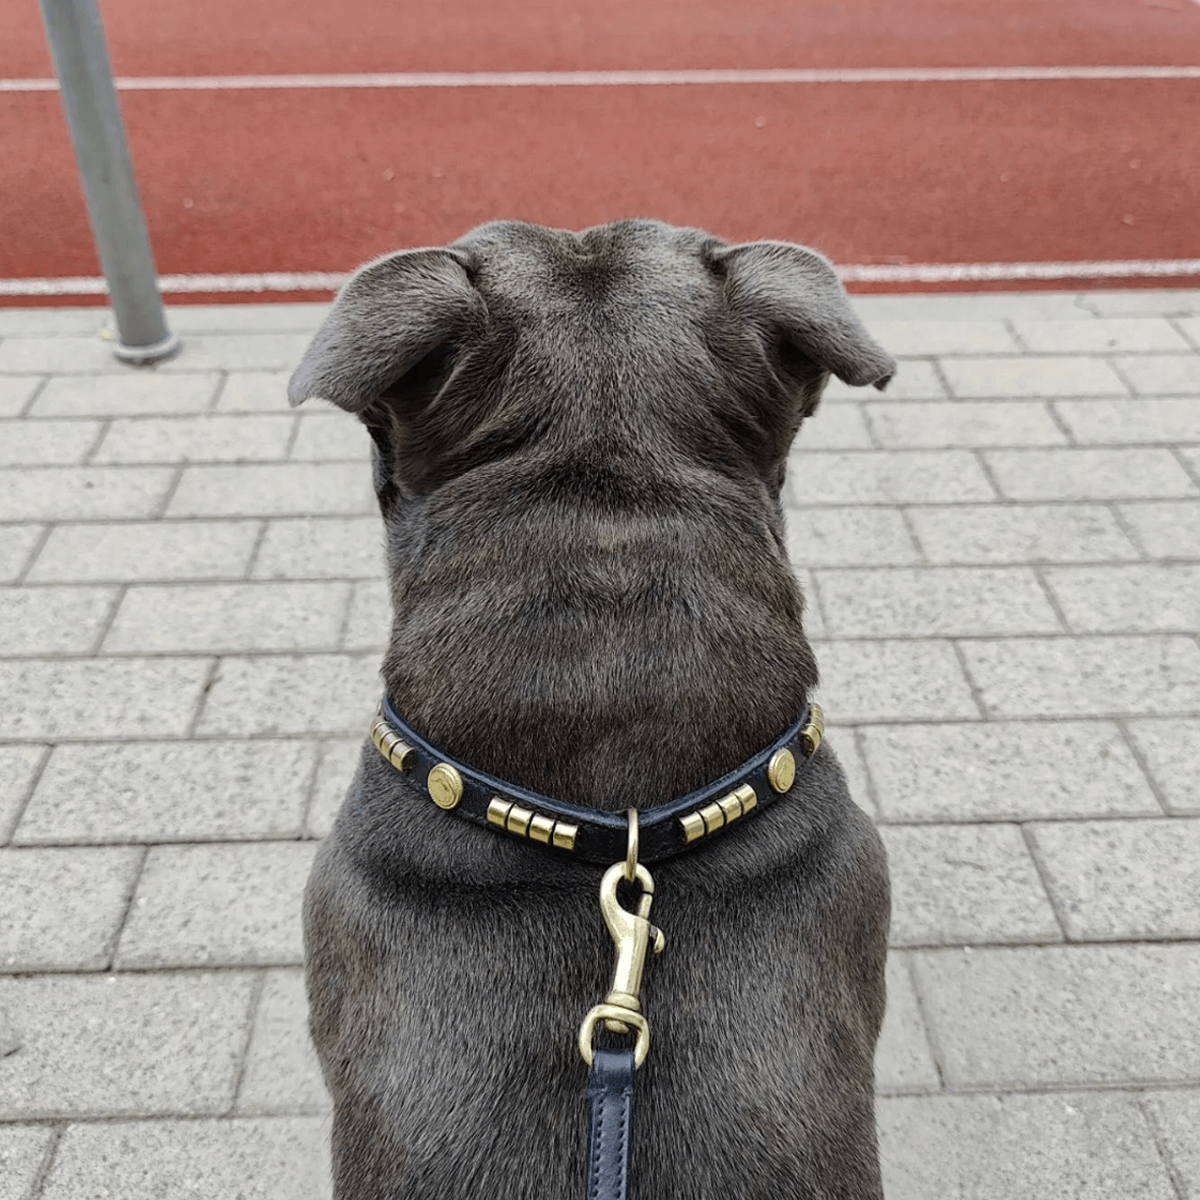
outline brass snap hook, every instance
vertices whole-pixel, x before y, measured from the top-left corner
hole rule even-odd
[[[640,991],[646,956],[652,938],[654,953],[661,953],[665,945],[665,936],[648,919],[655,886],[648,869],[635,863],[634,878],[643,888],[636,913],[622,908],[617,898],[617,886],[626,874],[628,863],[624,860],[609,868],[602,879],[600,890],[601,911],[616,949],[616,957],[610,989],[603,1002],[589,1012],[581,1027],[578,1038],[581,1055],[590,1067],[593,1058],[592,1039],[596,1024],[602,1020],[610,1031],[620,1033],[636,1032],[635,1064],[640,1067],[649,1050],[649,1024],[640,1010]]]

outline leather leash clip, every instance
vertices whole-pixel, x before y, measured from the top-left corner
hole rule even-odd
[[[591,1067],[593,1060],[592,1042],[596,1025],[602,1020],[609,1031],[618,1033],[636,1032],[634,1055],[635,1066],[640,1067],[648,1054],[650,1038],[649,1023],[640,1008],[640,990],[647,952],[652,945],[655,954],[661,953],[665,945],[665,935],[648,920],[654,889],[653,880],[647,868],[637,862],[638,830],[636,810],[631,809],[629,823],[629,849],[626,859],[611,866],[602,878],[600,889],[600,908],[616,950],[616,956],[610,989],[603,1002],[589,1011],[579,1031],[578,1044],[583,1059]],[[639,883],[643,891],[635,913],[621,907],[617,897],[617,886],[623,880]]]

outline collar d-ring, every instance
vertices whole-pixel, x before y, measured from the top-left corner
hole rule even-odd
[[[639,847],[639,827],[638,812],[636,808],[629,808],[626,812],[628,824],[627,854],[624,865],[624,879],[630,883],[634,882],[637,874]]]

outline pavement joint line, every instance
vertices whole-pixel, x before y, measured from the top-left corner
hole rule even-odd
[[[904,527],[918,556],[918,568],[922,568],[936,565],[930,557],[927,549],[920,537],[911,513],[912,505],[900,505],[895,506],[899,513]]]
[[[58,523],[57,521],[48,521],[44,525],[31,550],[11,586],[16,587],[37,586],[37,583],[30,584],[26,582],[29,574],[41,554]],[[13,525],[36,524],[36,522],[14,522]]]
[[[314,806],[317,800],[317,785],[326,757],[333,752],[333,744],[330,738],[322,738],[317,751],[313,756],[304,794],[305,796],[300,815],[299,827],[303,832],[308,830]],[[306,831],[302,840],[321,840],[311,838]]]
[[[982,689],[973,676],[966,658],[958,639],[951,639],[952,649],[967,684],[972,699],[976,706],[981,720],[987,722],[995,719],[983,698]]]
[[[35,793],[51,756],[53,748],[50,744],[42,743],[42,751],[25,789],[17,802],[11,825],[7,832],[0,830],[3,835],[0,839],[0,846],[11,847],[13,838],[16,834],[30,801]],[[9,744],[0,739],[0,745]]]
[[[1170,811],[1163,793],[1146,757],[1131,734],[1128,726],[1129,719],[1118,719],[1115,723],[1135,763],[1145,778],[1148,787],[1161,809],[1163,818],[1172,818],[1176,815]]]
[[[23,419],[27,417],[49,384],[51,376],[47,374],[43,374],[39,382],[34,388],[18,414],[18,419]]]
[[[292,425],[282,456],[284,461],[294,461],[293,453],[301,428],[301,421],[300,414],[290,409],[288,414],[292,419]]]
[[[1042,861],[1028,820],[1017,822],[1021,837],[1039,878],[1043,893],[1061,933],[1063,944],[1073,944],[1078,941],[1087,943],[1090,939],[1074,939],[1068,929],[1062,913],[1060,898],[1054,888]]]
[[[1194,468],[1187,459],[1180,451],[1180,445],[1169,445],[1168,448],[1194,486],[1200,489],[1200,458]]]
[[[270,519],[262,518],[243,574],[238,581],[248,583],[261,582],[254,579],[254,572],[257,567],[270,525]]]
[[[1171,326],[1194,351],[1200,352],[1200,328],[1194,337],[1189,334],[1187,327],[1183,324],[1183,319],[1177,316],[1170,316],[1166,318]],[[1195,1],[1200,5],[1200,0]]]
[[[1128,376],[1121,368],[1116,361],[1114,357],[1105,357],[1105,361],[1127,390],[1128,394],[1131,398],[1139,398],[1139,393]]]
[[[187,727],[185,740],[197,740],[196,735],[202,720],[209,696],[218,679],[220,667],[223,660],[219,654],[212,658],[202,686],[199,692],[192,715]]]
[[[1046,408],[1053,423],[1065,437],[1068,446],[1079,446],[1080,444],[1073,434],[1067,423],[1058,409],[1058,404],[1062,402],[1056,398],[1052,398],[1046,404]],[[1106,447],[1110,444],[1106,443]]]
[[[119,610],[131,586],[126,583],[120,583],[116,585],[114,598],[104,620],[101,624],[91,650],[85,657],[94,658],[107,657],[103,651],[103,645],[110,632]]]
[[[114,417],[102,418],[98,423],[98,430],[90,445],[78,465],[85,466],[99,465],[94,462],[95,457],[106,440],[112,428]]]
[[[244,1081],[254,1037],[257,1018],[266,984],[266,967],[258,970],[256,983],[252,990],[245,1023],[246,1034],[237,1063],[229,1107],[222,1115],[231,1117],[236,1113],[241,1091]]]
[[[933,1023],[920,987],[914,964],[914,954],[901,951],[904,969],[914,1000],[922,1030],[925,1047],[934,1066],[938,1082],[936,1094],[946,1092],[947,1088],[944,1068],[945,1054],[936,1039]],[[889,946],[889,956],[898,953]]]
[[[1189,1188],[1176,1164],[1168,1141],[1144,1095],[1137,1097],[1136,1103],[1149,1130],[1164,1169],[1176,1194],[1177,1200],[1188,1200]]]
[[[214,413],[218,411],[221,398],[227,389],[231,372],[227,369],[223,369],[218,372],[217,383],[209,400],[208,405],[203,411],[207,413]]]
[[[1048,604],[1054,613],[1063,632],[1073,634],[1077,632],[1072,629],[1071,624],[1057,598],[1047,582],[1044,573],[1046,564],[1031,564],[1030,568]]]
[[[867,793],[866,798],[871,807],[871,818],[877,824],[882,824],[882,806],[880,802],[878,792],[863,743],[862,732],[858,729],[849,729],[848,732],[858,761],[862,767],[862,774]]]
[[[122,937],[131,912],[150,851],[150,846],[142,844],[135,869],[133,872],[128,892],[124,899],[121,914],[107,945],[104,964],[100,969],[102,973],[115,973],[114,966]]]
[[[36,1200],[43,1196],[45,1187],[67,1124],[62,1119],[54,1119],[44,1123],[50,1125],[52,1132],[45,1148],[40,1162],[24,1200]]]
[[[1001,322],[1016,346],[1018,347],[1018,352],[1023,355],[1032,353],[1024,338],[1020,334],[1012,318],[1004,317]]]

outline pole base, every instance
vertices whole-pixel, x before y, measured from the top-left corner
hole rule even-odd
[[[178,335],[168,334],[166,338],[158,342],[143,346],[131,346],[117,340],[112,343],[112,349],[115,357],[120,361],[138,365],[143,365],[163,360],[172,356],[179,351],[182,343]]]

